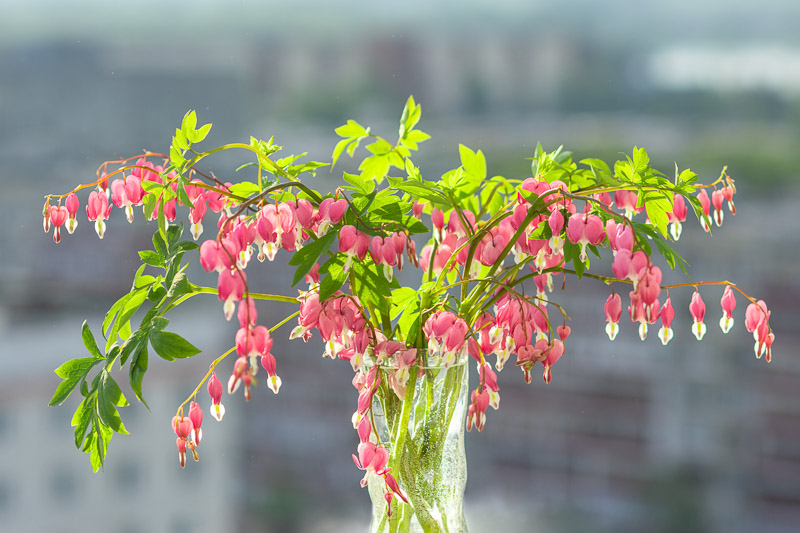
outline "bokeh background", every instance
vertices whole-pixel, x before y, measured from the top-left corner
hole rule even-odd
[[[558,298],[574,318],[568,352],[555,368],[553,384],[526,384],[512,366],[500,375],[502,409],[490,413],[485,432],[468,434],[467,513],[471,531],[666,531],[787,532],[800,530],[800,362],[798,358],[798,142],[800,138],[800,4],[791,0],[677,0],[670,2],[521,0],[366,2],[205,0],[161,2],[4,0],[0,28],[0,469],[0,530],[4,532],[365,532],[370,506],[350,457],[358,441],[349,421],[356,404],[349,365],[320,360],[320,345],[275,340],[283,387],[277,397],[261,386],[248,405],[238,396],[224,399],[228,413],[220,425],[207,416],[200,461],[180,471],[169,421],[177,405],[190,394],[211,359],[229,346],[234,330],[213,300],[198,301],[175,314],[172,326],[205,351],[193,360],[172,365],[153,361],[144,386],[152,413],[137,404],[121,411],[131,436],[114,436],[104,473],[92,474],[87,457],[74,449],[70,424],[75,399],[56,409],[46,405],[59,380],[51,370],[82,352],[79,331],[84,317],[97,332],[105,310],[127,288],[152,231],[140,214],[132,227],[116,211],[101,242],[86,220],[58,246],[40,229],[42,197],[90,180],[101,161],[164,149],[186,110],[197,109],[200,121],[214,123],[207,145],[273,135],[286,151],[325,161],[337,139],[332,130],[350,117],[391,138],[408,94],[423,105],[421,128],[432,135],[417,157],[424,174],[433,178],[458,164],[457,142],[486,152],[490,173],[525,178],[536,142],[552,150],[563,143],[579,157],[615,158],[635,145],[647,147],[655,166],[670,174],[675,162],[711,182],[725,163],[738,186],[737,210],[710,239],[691,219],[678,246],[697,280],[732,279],[769,304],[777,337],[773,364],[757,361],[743,323],[744,301],[739,297],[735,329],[724,337],[717,327],[721,290],[705,289],[709,333],[701,344],[690,335],[689,292],[674,291],[676,338],[664,349],[653,335],[642,343],[629,323],[613,344],[603,335],[603,286],[570,279]],[[287,292],[290,278],[285,256],[251,274],[264,291]],[[287,314],[282,307],[260,305],[260,317],[269,325]],[[320,171],[314,185],[331,190],[342,174]],[[225,158],[209,165],[223,177],[231,173]]]

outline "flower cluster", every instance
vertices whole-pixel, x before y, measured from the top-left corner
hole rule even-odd
[[[54,227],[54,242],[60,242],[62,225],[74,232],[79,202],[76,191],[91,188],[85,212],[101,239],[113,206],[122,209],[131,223],[137,206],[158,223],[153,251],[139,252],[145,265],[165,271],[158,276],[137,272],[131,292],[116,304],[103,326],[107,341],[105,357],[88,331],[83,338],[95,360],[131,361],[131,387],[141,401],[141,380],[148,364],[140,358],[149,342],[157,354],[170,361],[200,352],[184,339],[164,329],[168,321],[163,315],[193,295],[216,294],[227,320],[239,320],[232,348],[211,363],[208,373],[172,419],[181,466],[185,465],[187,448],[196,460],[203,418],[196,396],[206,381],[212,417],[221,422],[223,389],[232,395],[241,387],[250,401],[259,365],[267,372],[266,384],[276,395],[281,387],[271,336],[278,327],[298,317],[289,337],[309,341],[317,331],[323,344],[322,357],[350,362],[358,395],[352,422],[360,440],[352,460],[365,473],[362,485],[375,478],[382,480],[388,517],[397,503],[418,505],[419,490],[407,491],[409,464],[424,447],[428,458],[436,456],[463,387],[466,411],[458,427],[485,429],[487,408],[500,408],[498,375],[512,356],[528,384],[538,364],[547,384],[571,334],[568,313],[552,297],[556,278],[564,289],[568,276],[596,278],[612,287],[603,308],[609,340],[616,339],[624,306],[618,288],[629,286],[627,311],[642,340],[660,319],[659,339],[665,346],[673,337],[675,311],[668,291],[683,287],[694,288],[689,309],[692,332],[699,341],[706,335],[705,306],[699,289],[712,285],[724,286],[720,327],[725,334],[733,328],[736,291],[748,300],[744,327],[754,335],[756,356],[770,360],[774,337],[766,304],[727,281],[668,285],[652,251],[656,249],[672,269],[682,261],[669,244],[679,239],[690,206],[706,231],[722,224],[724,201],[733,215],[735,186],[725,172],[711,185],[696,185],[696,175],[686,170],[671,182],[652,169],[642,148],[612,168],[595,161],[583,169],[562,154],[537,151],[533,176],[520,181],[487,176],[482,154],[461,146],[462,165],[436,182],[424,180],[409,155],[427,135],[414,129],[419,110],[410,99],[397,146],[377,137],[359,175],[344,175],[350,185],[323,196],[302,183],[298,176],[323,164],[296,164],[297,155],[273,161],[271,155],[279,149],[269,140],[234,145],[253,151],[259,171],[253,182],[224,183],[196,168],[196,163],[220,149],[189,155],[188,145],[203,138],[192,114],[186,117],[167,157],[149,153],[108,173],[110,162],[98,169],[98,179],[65,195],[47,197],[43,211],[45,232]],[[288,263],[295,268],[293,286],[305,279],[306,285],[295,297],[255,293],[248,284],[247,270],[253,259],[274,261],[280,250],[292,255]],[[258,323],[258,299],[296,304],[300,309],[272,328]],[[180,240],[181,230],[175,222],[179,205],[187,207],[190,232],[196,242],[204,232],[204,217],[216,212],[216,234],[199,244]],[[196,249],[202,269],[216,277],[216,286],[202,287],[187,282],[183,254]],[[370,132],[352,121],[336,131],[344,138],[334,151],[333,164],[345,149],[349,155]],[[461,386],[458,373],[470,356],[477,368],[476,387]],[[418,269],[420,284],[402,287],[396,276],[408,263]],[[594,255],[602,262],[601,248],[608,248],[611,260],[605,276],[590,272]],[[225,388],[216,373],[219,364],[231,353],[237,353]],[[411,419],[417,428],[427,421],[435,425],[420,442],[409,444]],[[146,300],[154,304],[137,330],[131,327],[130,318]],[[391,427],[388,438],[375,427],[376,405]],[[445,393],[438,401],[428,379],[444,375]],[[409,404],[424,396],[432,403],[413,412]],[[96,383],[83,401],[102,402]],[[89,373],[84,364],[74,380],[73,389]],[[115,431],[125,430],[116,417],[106,416]],[[107,415],[115,406],[87,406]],[[406,176],[389,176],[392,168],[405,170]]]

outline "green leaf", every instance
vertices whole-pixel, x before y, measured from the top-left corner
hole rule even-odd
[[[366,180],[374,180],[379,183],[381,182],[388,172],[390,165],[389,158],[383,154],[375,155],[365,158],[361,163],[358,168],[361,172],[361,177]]]
[[[392,286],[386,279],[381,272],[377,272],[375,264],[358,261],[354,261],[351,266],[358,281],[353,289],[362,301],[368,302],[371,305],[383,313],[389,314],[388,296]],[[393,280],[394,286],[400,286],[395,277]]]
[[[632,170],[635,174],[640,175],[644,175],[644,174],[648,168],[650,160],[645,149],[643,148],[634,147],[633,152],[633,156],[631,160],[631,164]]]
[[[347,123],[335,129],[336,134],[342,137],[347,137],[351,138],[362,137],[369,135],[369,131],[364,127],[354,120],[350,119]]]
[[[332,244],[337,237],[337,232],[331,231],[313,242],[306,245],[292,256],[289,262],[290,265],[298,267],[295,272],[292,284],[294,286],[307,275],[323,254],[329,250]]]
[[[161,234],[156,232],[152,238],[154,249],[158,255],[166,261],[167,251],[166,241],[162,238]]]
[[[143,190],[149,194],[160,193],[164,188],[164,184],[153,181],[147,180],[143,180],[141,183]]]
[[[261,191],[260,187],[256,183],[245,181],[234,184],[229,187],[230,192],[240,197],[247,198],[252,195],[260,193]]]
[[[103,359],[98,359],[94,358],[86,358],[74,359],[66,362],[57,368],[54,372],[64,380],[58,386],[54,394],[49,403],[50,406],[60,405],[66,400],[77,385],[81,382],[92,368]]]
[[[120,307],[112,328],[107,338],[106,351],[108,351],[111,345],[117,341],[117,336],[119,331],[124,324],[128,322],[131,318],[141,306],[146,298],[148,290],[141,288],[130,292],[125,298],[125,300]]]
[[[100,359],[104,358],[103,354],[101,353],[93,335],[88,325],[88,321],[84,320],[81,329],[82,340],[84,345],[91,355],[95,358]]]
[[[198,143],[204,140],[207,136],[210,131],[212,124],[208,123],[195,130],[190,134],[186,135],[192,143]]]
[[[405,338],[408,343],[413,344],[416,340],[418,334],[418,330],[420,318],[420,303],[415,294],[415,298],[409,301],[407,307],[403,309],[402,314],[397,324],[399,333],[402,338]]]
[[[92,413],[92,408],[94,401],[94,397],[86,397],[78,406],[71,420],[71,426],[75,428],[74,433],[76,446],[79,450],[84,441],[91,417]]]
[[[190,144],[184,132],[178,129],[177,128],[174,137],[173,135],[172,147],[183,151],[188,149]]]
[[[442,190],[428,182],[418,182],[415,181],[399,184],[393,188],[409,193],[414,200],[420,199],[424,199],[438,207],[442,207],[449,208],[449,203]]]
[[[184,295],[192,292],[192,288],[186,276],[183,272],[178,272],[174,277],[171,285],[167,293],[167,297],[175,297]]]
[[[407,307],[411,304],[412,300],[416,300],[417,296],[417,291],[409,287],[401,287],[401,288],[393,290],[391,294],[391,308],[390,315],[391,319],[395,319]]]
[[[188,137],[191,132],[194,132],[197,121],[196,113],[194,110],[190,110],[183,116],[181,127],[181,131]]]
[[[659,230],[662,235],[666,237],[667,233],[668,217],[667,213],[671,211],[673,207],[672,202],[661,193],[657,193],[654,195],[647,195],[645,202],[645,207],[647,215],[653,225]]]
[[[157,252],[150,250],[138,251],[138,253],[140,258],[145,264],[156,267],[164,268],[164,262]]]
[[[149,411],[149,407],[143,397],[142,392],[142,380],[148,368],[148,357],[147,342],[139,344],[139,345],[132,355],[129,370],[129,381],[131,388],[137,399],[145,405]]]
[[[324,301],[336,292],[344,283],[347,279],[348,273],[344,271],[344,265],[346,257],[345,254],[337,253],[321,266],[319,270],[320,274],[328,274],[320,280],[319,300]]]
[[[358,174],[352,174],[345,172],[343,174],[343,178],[346,182],[350,183],[355,186],[356,189],[366,194],[370,194],[375,188],[375,181]]]
[[[159,202],[157,210],[157,220],[158,230],[162,235],[162,236],[166,235],[167,227],[167,222],[165,216],[164,206],[164,202]]]
[[[117,384],[113,379],[108,371],[103,370],[100,375],[100,379],[98,389],[98,398],[97,405],[100,418],[104,424],[118,433],[123,434],[129,434],[124,426],[115,406],[127,406],[128,402]]]
[[[147,194],[142,198],[143,204],[143,208],[145,217],[147,220],[151,219],[153,213],[158,203],[156,196],[152,194]]]
[[[415,103],[413,96],[409,96],[404,107],[400,120],[399,135],[401,139],[405,137],[408,132],[412,131],[421,118],[421,105]]]
[[[469,148],[462,144],[459,144],[459,149],[462,167],[463,167],[465,171],[480,180],[484,180],[486,176],[486,164],[485,157],[481,150],[474,152]]]
[[[140,348],[141,344],[147,344],[147,334],[150,330],[139,328],[128,337],[121,347],[120,352],[120,362],[123,366],[128,359],[128,358]]]
[[[150,343],[157,354],[161,357],[170,361],[177,358],[187,358],[198,354],[201,350],[194,346],[178,334],[170,332],[157,330],[150,330],[149,335]]]

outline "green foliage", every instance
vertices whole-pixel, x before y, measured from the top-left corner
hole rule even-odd
[[[129,362],[129,384],[137,399],[147,405],[142,394],[142,381],[148,369],[148,343],[156,354],[167,360],[192,357],[201,351],[176,333],[163,330],[169,322],[163,315],[180,299],[196,293],[186,278],[182,262],[185,252],[199,248],[194,242],[181,240],[182,227],[171,226],[165,231],[166,239],[157,230],[153,237],[154,249],[138,252],[143,263],[135,274],[130,291],[113,304],[104,318],[101,329],[106,341],[104,349],[100,349],[86,321],[82,326],[81,335],[85,346],[91,357],[80,357],[67,361],[54,372],[62,379],[49,404],[61,405],[77,387],[83,397],[73,417],[72,424],[75,428],[75,442],[77,447],[90,455],[92,467],[96,471],[103,465],[112,433],[128,434],[117,408],[127,406],[128,402],[110,372],[117,361],[121,367]],[[131,321],[146,302],[151,304],[136,330],[132,330]],[[163,271],[160,275],[155,276],[143,273],[147,266]],[[94,368],[99,365],[103,367],[90,381],[89,376]]]
[[[649,256],[656,252],[664,257],[669,267],[688,274],[686,261],[672,248],[667,228],[675,194],[683,196],[696,213],[710,224],[697,197],[697,177],[691,170],[676,171],[673,180],[651,168],[648,152],[638,147],[612,164],[593,157],[574,161],[573,154],[562,147],[548,153],[539,143],[530,162],[537,192],[521,187],[523,180],[492,175],[484,152],[459,144],[458,165],[435,179],[427,179],[411,157],[430,136],[418,128],[422,107],[409,97],[400,116],[397,141],[393,143],[352,119],[335,129],[339,139],[331,155],[331,169],[345,152],[352,159],[361,145],[365,149],[356,173],[342,173],[346,185],[324,196],[299,180],[329,163],[305,160],[307,152],[277,157],[282,148],[273,141],[254,138],[200,152],[194,146],[206,138],[212,125],[197,126],[196,112],[187,112],[171,140],[168,167],[161,173],[162,183],[144,180],[143,209],[147,219],[157,219],[151,249],[137,252],[141,262],[129,290],[110,307],[100,326],[100,345],[85,321],[80,333],[86,352],[55,369],[60,380],[49,405],[61,405],[78,389],[81,399],[72,418],[76,447],[89,454],[93,470],[102,468],[113,433],[127,434],[119,409],[129,404],[112,374],[116,362],[120,370],[127,364],[129,385],[137,400],[146,406],[142,387],[152,353],[168,361],[196,356],[201,350],[180,335],[168,330],[167,313],[196,294],[215,294],[217,289],[196,286],[187,279],[185,255],[200,248],[193,241],[181,240],[183,227],[167,223],[164,205],[174,199],[189,207],[194,187],[209,188],[224,196],[229,228],[240,221],[252,224],[265,206],[304,199],[317,208],[323,198],[347,199],[342,221],[322,231],[318,226],[302,228],[308,238],[293,254],[288,263],[294,267],[293,287],[319,265],[320,285],[308,287],[324,302],[340,291],[356,302],[370,329],[427,353],[422,328],[430,314],[442,308],[456,312],[473,326],[476,319],[493,305],[504,291],[530,301],[521,284],[541,271],[529,273],[528,266],[542,267],[537,257],[519,253],[513,266],[504,263],[519,241],[539,247],[554,234],[546,220],[557,207],[568,223],[572,213],[583,209],[607,223],[611,220],[632,226],[636,248]],[[406,239],[431,232],[417,216],[420,210],[430,216],[435,208],[443,212],[449,221],[460,220],[466,232],[441,242],[441,235],[411,242],[406,250],[411,258],[412,246],[429,246],[428,266],[433,266],[437,251],[450,252],[437,260],[442,273],[429,268],[418,289],[401,285],[394,276],[385,276],[381,259],[368,254],[362,261],[336,250],[341,224],[347,224],[374,239],[400,233]],[[246,151],[252,160],[238,168],[244,178],[226,188],[197,168],[199,162],[215,153],[234,148]],[[581,258],[581,245],[570,242],[563,234],[563,262],[548,266],[549,273],[568,272],[609,282],[622,281],[589,273],[591,260]],[[646,222],[634,222],[604,205],[599,194],[634,191],[647,216]],[[477,256],[489,242],[501,248],[495,261]],[[293,302],[292,297],[258,294],[262,299]],[[208,179],[202,185],[188,182],[198,175]],[[600,244],[585,247],[597,258]],[[555,202],[576,201],[575,210]],[[467,224],[469,210],[476,222]]]
[[[292,287],[300,281],[308,274],[323,254],[325,254],[330,248],[337,235],[335,232],[329,232],[320,238],[308,244],[294,254],[288,263],[293,266],[297,266],[292,283]]]

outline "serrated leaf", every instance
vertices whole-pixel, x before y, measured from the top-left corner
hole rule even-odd
[[[149,333],[150,342],[155,352],[161,357],[170,361],[177,358],[188,358],[200,353],[201,350],[194,346],[178,334],[171,332],[157,330],[153,329]]]
[[[289,262],[290,265],[297,266],[293,279],[292,286],[294,286],[308,274],[323,254],[329,250],[332,244],[337,237],[336,231],[331,231],[318,239],[306,245],[301,249],[294,253]]]

